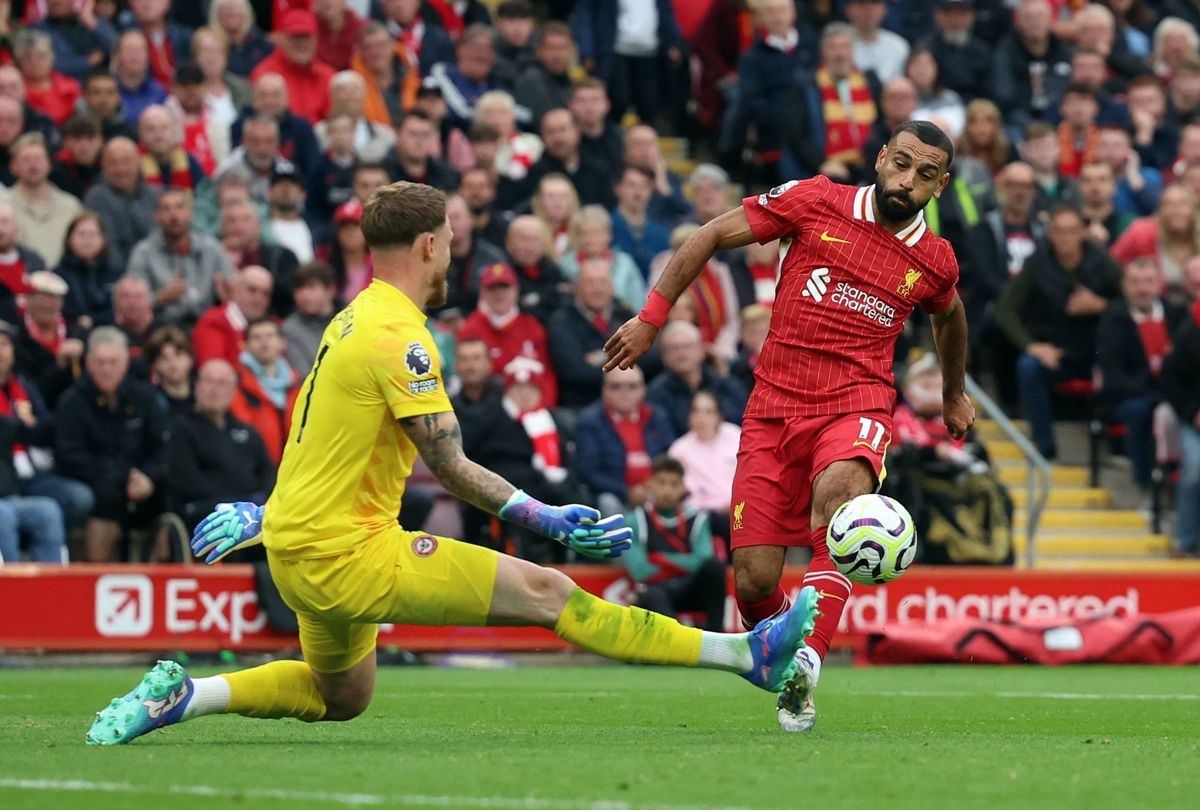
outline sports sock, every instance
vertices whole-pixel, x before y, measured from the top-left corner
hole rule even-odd
[[[738,609],[742,619],[743,628],[751,631],[760,621],[783,614],[791,608],[791,600],[777,583],[775,590],[767,597],[761,600],[752,602],[743,601],[740,596],[736,597]]]
[[[193,695],[183,711],[182,720],[186,720],[205,715],[224,713],[229,703],[231,692],[229,681],[225,677],[219,676],[192,679]]]
[[[218,676],[228,682],[230,693],[224,712],[259,718],[272,718],[293,717],[307,721],[318,721],[324,716],[326,708],[310,668],[306,663],[299,661],[276,661],[258,667]]]
[[[812,556],[802,583],[815,587],[820,595],[819,609],[822,615],[816,619],[813,635],[807,641],[807,646],[816,652],[822,659],[827,653],[833,636],[837,629],[841,615],[852,589],[852,583],[838,571],[829,556],[826,540],[827,525],[812,530]]]

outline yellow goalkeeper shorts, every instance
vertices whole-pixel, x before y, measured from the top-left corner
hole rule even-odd
[[[499,555],[495,551],[444,537],[395,528],[360,544],[342,556],[284,561],[267,552],[271,574],[285,603],[297,613],[302,653],[309,666],[322,673],[336,673],[352,668],[375,649],[379,623],[437,626],[482,626],[486,623],[493,592]]]

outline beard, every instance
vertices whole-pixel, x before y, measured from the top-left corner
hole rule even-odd
[[[448,300],[448,274],[444,270],[440,277],[433,280],[432,289],[426,301],[426,307],[431,308],[436,308],[444,306]]]
[[[903,222],[915,216],[925,205],[916,203],[906,192],[899,190],[884,191],[877,185],[875,193],[875,198],[876,209],[882,213],[886,218],[894,222]]]

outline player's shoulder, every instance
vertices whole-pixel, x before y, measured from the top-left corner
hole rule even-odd
[[[747,203],[753,203],[760,209],[795,216],[821,203],[839,205],[839,201],[853,194],[853,188],[834,183],[827,177],[819,175],[814,177],[801,180],[790,180],[774,187],[758,195],[747,198]]]
[[[950,242],[946,239],[929,231],[915,244],[915,249],[924,253],[930,266],[936,269],[944,269],[948,272],[956,272],[958,267],[957,257]]]

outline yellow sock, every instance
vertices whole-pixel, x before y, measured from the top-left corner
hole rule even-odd
[[[326,708],[310,668],[306,663],[299,661],[277,661],[250,669],[222,675],[230,687],[230,696],[224,712],[259,718],[274,718],[293,717],[307,721],[318,721],[324,716]]]
[[[639,608],[618,606],[577,588],[569,598],[554,630],[558,636],[587,650],[609,658],[628,662],[661,664],[681,666],[696,666],[700,660],[702,633],[699,629],[682,626],[674,619]]]

